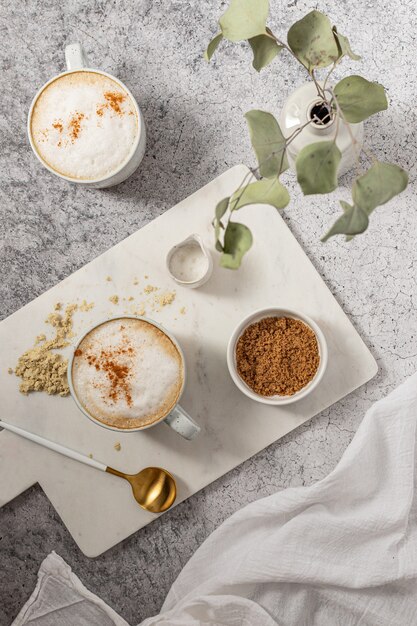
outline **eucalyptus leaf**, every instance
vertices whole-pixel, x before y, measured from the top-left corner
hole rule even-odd
[[[226,212],[229,204],[230,197],[227,197],[223,199],[217,204],[215,211],[215,216],[217,220],[221,220],[221,219]]]
[[[300,20],[295,23],[288,32],[288,42],[289,46],[299,61],[310,71],[316,67],[327,67],[336,61],[339,57],[339,52],[330,21],[323,13],[313,10]]]
[[[211,40],[204,54],[204,58],[208,63],[210,61],[213,55],[223,38],[223,34],[219,33]]]
[[[290,198],[288,191],[280,182],[277,178],[273,180],[265,178],[248,185],[245,188],[234,193],[231,199],[231,206],[232,210],[237,210],[245,206],[255,204],[265,204],[270,205],[279,210],[284,208],[288,205]]]
[[[367,229],[369,221],[368,216],[365,211],[355,205],[351,205],[344,201],[339,201],[342,207],[344,212],[336,221],[326,235],[322,239],[323,243],[331,237],[338,234],[344,234],[349,236],[350,238],[365,231]]]
[[[230,269],[238,269],[245,253],[250,249],[253,240],[251,232],[247,226],[236,222],[229,222],[225,232],[223,251],[220,262],[222,267]]]
[[[333,31],[339,51],[339,59],[345,56],[349,56],[353,60],[360,61],[362,57],[354,53],[351,48],[348,38],[340,34],[337,30],[336,26],[333,26]]]
[[[269,0],[231,0],[229,7],[219,21],[223,36],[227,39],[234,42],[252,38],[266,32],[266,22],[269,11]]]
[[[354,203],[369,215],[376,207],[384,204],[400,193],[407,187],[408,181],[408,174],[400,167],[394,164],[386,163],[377,161],[365,174],[356,179],[352,188],[352,195]]]
[[[278,123],[272,114],[259,110],[252,110],[244,114],[249,128],[252,145],[258,160],[259,172],[262,177],[269,177],[276,176],[288,168],[288,161],[285,152],[286,140],[282,133]]]
[[[334,88],[334,93],[338,104],[347,122],[352,123],[358,123],[366,119],[377,112],[387,109],[388,105],[385,93],[384,87],[380,84],[368,81],[362,77],[357,75],[352,75],[341,80]]]
[[[272,61],[283,48],[283,47],[276,42],[274,38],[270,37],[269,34],[262,34],[249,39],[249,43],[252,49],[254,57],[252,65],[258,72],[272,62]],[[270,32],[268,28],[266,30]]]
[[[222,225],[221,219],[226,212],[229,204],[230,197],[226,197],[220,201],[216,206],[215,213],[215,217],[213,223],[215,231],[215,235],[216,249],[220,247],[220,251],[224,250],[219,241],[220,232],[223,227],[224,229],[223,223]]]
[[[324,194],[333,191],[338,186],[337,173],[341,158],[341,153],[334,141],[325,141],[306,145],[297,156],[296,163],[297,179],[305,195],[316,194]]]

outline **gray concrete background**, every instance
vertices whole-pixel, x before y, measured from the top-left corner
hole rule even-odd
[[[278,113],[286,94],[305,80],[303,71],[284,55],[259,75],[250,66],[250,53],[245,45],[224,45],[210,66],[203,61],[202,53],[226,4],[217,0],[89,0],[15,2],[0,0],[1,99],[1,160],[0,285],[1,318],[5,317],[236,163],[254,163],[242,114],[253,107]],[[90,561],[80,553],[40,488],[35,486],[0,511],[0,625],[9,624],[33,589],[39,564],[52,549],[60,553],[90,590],[100,595],[132,624],[157,613],[172,582],[197,547],[224,519],[250,501],[291,485],[309,484],[325,476],[338,461],[369,405],[414,372],[417,358],[416,289],[417,211],[413,196],[416,154],[416,44],[417,6],[413,0],[320,2],[272,0],[271,28],[283,36],[292,23],[314,7],[327,12],[342,33],[349,35],[353,48],[364,57],[360,64],[344,63],[337,78],[350,71],[381,82],[388,90],[390,109],[366,123],[367,144],[377,156],[401,164],[411,172],[411,187],[399,198],[374,213],[369,231],[348,245],[340,239],[321,245],[319,238],[338,212],[337,197],[348,198],[349,175],[342,182],[342,190],[333,197],[303,198],[289,174],[292,202],[285,212],[287,222],[377,358],[381,370],[373,381],[219,480],[99,558]],[[56,179],[39,165],[28,146],[25,131],[27,111],[35,91],[53,75],[63,69],[63,49],[67,43],[81,40],[93,65],[116,75],[131,88],[143,109],[149,133],[147,153],[140,170],[127,182],[109,191],[84,190]]]

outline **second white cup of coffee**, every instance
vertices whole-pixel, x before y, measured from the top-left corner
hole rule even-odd
[[[179,404],[186,380],[185,357],[175,338],[158,324],[144,317],[128,316],[119,316],[97,324],[82,336],[75,347],[68,365],[68,381],[72,397],[83,414],[100,426],[119,432],[139,431],[150,428],[163,421],[188,441],[198,436],[201,429]]]
[[[28,118],[28,135],[31,146],[36,156],[48,170],[67,181],[94,188],[103,188],[116,185],[128,178],[137,169],[144,155],[146,143],[146,131],[143,116],[135,99],[127,87],[115,77],[103,71],[91,68],[81,44],[76,43],[65,47],[67,70],[51,79],[37,93],[31,105]]]

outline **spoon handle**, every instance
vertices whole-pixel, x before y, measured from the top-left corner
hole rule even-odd
[[[27,431],[17,426],[7,423],[0,419],[0,427],[23,437],[36,443],[75,460],[93,467],[102,471],[106,471],[107,467],[105,464],[64,446],[58,443],[53,442],[38,435]]]

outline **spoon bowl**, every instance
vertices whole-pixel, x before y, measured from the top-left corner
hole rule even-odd
[[[167,510],[172,506],[176,498],[176,485],[175,480],[171,474],[166,470],[156,467],[148,467],[133,475],[123,473],[108,466],[106,472],[125,479],[130,483],[133,493],[135,499],[142,508],[153,513],[159,513]]]

